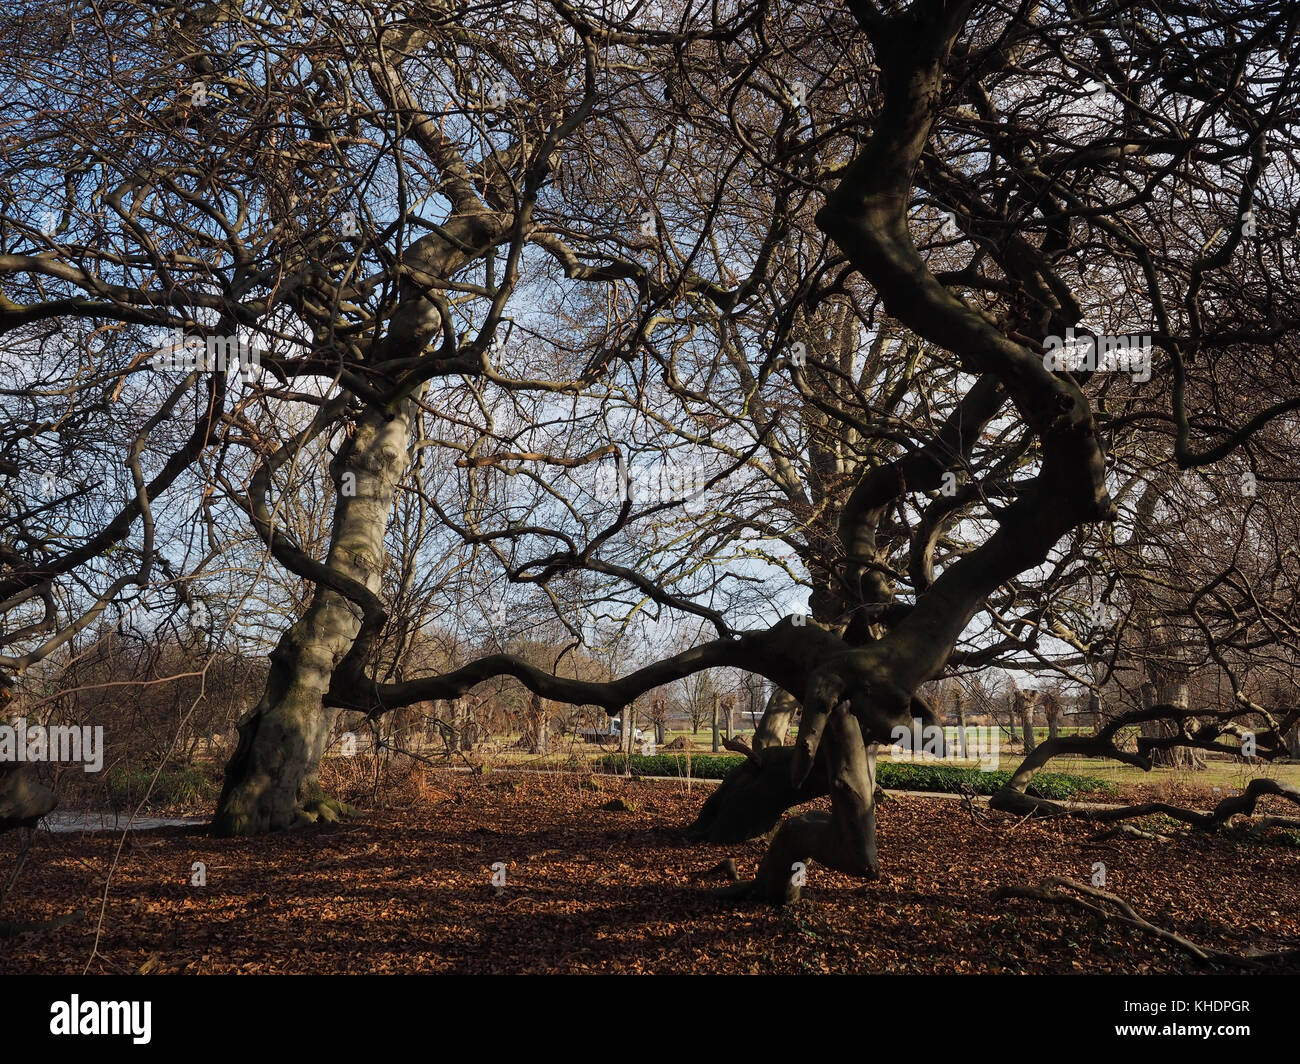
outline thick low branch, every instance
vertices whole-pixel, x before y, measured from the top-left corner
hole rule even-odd
[[[812,670],[826,658],[845,652],[842,639],[816,626],[796,626],[787,617],[767,631],[748,633],[734,639],[717,639],[646,666],[618,679],[605,682],[585,681],[554,675],[510,654],[490,655],[446,674],[387,684],[359,680],[354,682],[336,672],[326,704],[363,711],[373,716],[418,702],[459,698],[478,684],[498,676],[513,676],[531,691],[546,698],[575,705],[597,705],[613,717],[640,695],[667,683],[709,668],[734,667],[761,675],[787,690],[802,691]]]
[[[1266,796],[1280,796],[1300,806],[1300,788],[1274,779],[1260,777],[1250,781],[1243,793],[1224,797],[1208,814],[1160,802],[1144,803],[1120,808],[1096,810],[1088,813],[1088,819],[1098,822],[1110,822],[1151,815],[1161,814],[1188,824],[1198,830],[1208,832],[1217,831],[1236,815],[1252,816],[1260,799]]]

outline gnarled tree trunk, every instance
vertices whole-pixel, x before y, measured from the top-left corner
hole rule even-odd
[[[271,668],[263,698],[239,723],[239,744],[226,769],[225,781],[214,818],[213,831],[223,835],[252,834],[289,828],[339,811],[322,792],[318,779],[319,763],[339,710],[322,705],[334,672],[353,647],[362,628],[363,608],[325,583],[320,583],[305,614],[283,635],[271,658]],[[360,583],[371,595],[378,593],[385,554],[384,539],[396,485],[406,469],[413,404],[403,403],[393,416],[373,412],[358,422],[351,447],[341,455],[333,537],[325,565],[329,574]]]
[[[750,887],[753,896],[776,905],[798,901],[807,875],[806,863],[810,860],[848,874],[869,879],[878,876],[874,804],[875,778],[875,747],[866,745],[859,723],[846,701],[831,712],[825,741],[826,784],[831,797],[831,813],[817,811],[792,818],[781,825],[773,838]]]
[[[1173,670],[1161,676],[1158,684],[1144,684],[1142,690],[1143,709],[1155,705],[1170,705],[1183,709],[1189,707],[1189,687],[1185,674]],[[1194,770],[1204,769],[1207,765],[1198,752],[1187,747],[1177,746],[1151,749],[1150,756],[1153,766]],[[1168,722],[1156,720],[1143,723],[1141,729],[1143,736],[1151,738],[1167,738],[1176,734],[1176,728]]]
[[[791,722],[798,709],[797,699],[778,687],[770,697],[754,738],[752,755],[730,772],[722,783],[704,803],[695,821],[686,828],[686,836],[691,840],[719,843],[737,842],[767,834],[775,827],[786,810],[827,793],[823,772],[814,772],[802,786],[796,787],[791,780],[792,748],[783,746]]]
[[[762,836],[772,831],[787,810],[826,794],[828,787],[824,772],[814,772],[800,786],[792,783],[793,747],[767,748],[760,758],[749,758],[733,769],[703,804],[696,820],[684,830],[688,840],[715,843],[735,843]]]

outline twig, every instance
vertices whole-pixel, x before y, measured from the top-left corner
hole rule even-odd
[[[19,875],[27,860],[33,842],[34,828],[25,828],[24,833],[24,839],[15,858],[15,862],[4,888],[3,892],[0,892],[0,905],[2,905],[15,884]]]
[[[974,803],[976,792],[969,784],[962,783],[959,787],[962,805],[969,815],[973,823],[988,830],[994,830],[989,817],[987,811],[977,812]]]

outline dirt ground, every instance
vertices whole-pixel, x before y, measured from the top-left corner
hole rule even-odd
[[[1039,901],[991,899],[993,888],[1061,875],[1088,882],[1098,861],[1105,865],[1106,889],[1127,899],[1139,914],[1196,942],[1238,953],[1300,949],[1300,848],[1280,842],[1189,836],[1169,842],[1128,839],[1089,842],[1096,831],[1076,821],[1024,822],[997,814],[990,824],[976,823],[958,801],[907,796],[885,801],[878,816],[882,879],[866,884],[810,864],[804,903],[784,910],[724,902],[707,893],[719,880],[697,876],[730,855],[751,875],[764,851],[761,842],[722,847],[687,845],[676,834],[709,792],[702,787],[576,776],[476,778],[430,773],[421,800],[404,809],[370,810],[356,820],[257,839],[214,839],[187,827],[129,834],[38,834],[25,866],[0,909],[0,923],[41,923],[74,912],[71,922],[0,938],[0,972],[321,973],[410,972],[918,972],[1190,972],[1211,970],[1177,947],[1117,923]],[[0,836],[0,890],[8,878],[21,837]],[[191,885],[196,861],[206,866],[206,886]],[[491,884],[497,863],[504,864],[505,886]],[[632,811],[600,809],[620,797]]]

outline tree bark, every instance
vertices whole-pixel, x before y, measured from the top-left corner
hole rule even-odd
[[[800,706],[795,697],[782,689],[776,687],[769,698],[763,715],[755,731],[751,747],[756,753],[771,747],[779,747],[784,745],[792,719]]]
[[[811,860],[841,872],[867,879],[878,877],[874,805],[875,781],[875,747],[866,745],[860,726],[847,703],[841,703],[830,715],[825,745],[829,747],[826,760],[832,808],[831,814],[818,811],[790,819],[777,830],[762,861],[751,887],[754,896],[773,905],[798,901],[802,890],[798,872],[807,875],[806,863]]]
[[[775,687],[754,735],[750,757],[733,769],[703,804],[696,819],[685,831],[687,839],[717,843],[734,843],[765,835],[775,827],[786,810],[827,793],[823,773],[813,773],[802,787],[796,787],[791,780],[792,748],[784,746],[790,724],[799,707],[798,701],[781,687]]]
[[[319,762],[339,710],[322,704],[335,670],[354,647],[362,626],[362,607],[326,583],[320,583],[306,612],[283,636],[271,656],[271,669],[262,699],[238,724],[239,744],[226,769],[225,780],[212,827],[218,835],[252,834],[285,829],[316,819],[329,802],[318,784]],[[383,542],[396,485],[406,469],[413,404],[406,401],[391,415],[371,412],[357,423],[351,447],[338,467],[349,490],[336,496],[332,539],[325,566],[330,574],[355,581],[373,595],[378,593],[386,550]]]
[[[1143,707],[1166,704],[1185,709],[1189,704],[1189,687],[1186,677],[1177,673],[1161,677],[1157,684],[1145,683],[1142,689]],[[1206,764],[1196,751],[1186,747],[1152,748],[1150,755],[1153,766],[1191,770],[1205,769]],[[1141,730],[1143,736],[1151,738],[1166,738],[1176,734],[1176,728],[1167,721],[1154,720],[1142,723]]]
[[[1039,693],[1035,691],[1022,691],[1017,689],[1014,696],[1022,731],[1024,753],[1028,755],[1035,749],[1034,727],[1034,710]]]
[[[460,707],[458,731],[460,750],[464,752],[472,752],[478,737],[478,728],[473,709],[467,700],[462,699],[457,701]]]
[[[623,708],[621,715],[622,726],[621,747],[624,753],[630,755],[635,752],[635,703],[630,703]]]
[[[544,754],[548,752],[549,740],[549,717],[547,713],[541,696],[534,693],[529,696],[528,725],[528,749],[531,754]]]
[[[718,753],[720,749],[719,734],[719,720],[720,696],[716,694],[713,696],[712,715],[712,753]]]
[[[828,793],[826,772],[819,770],[811,773],[801,786],[792,782],[792,764],[795,750],[791,747],[769,747],[761,754],[760,759],[748,758],[731,771],[703,804],[697,817],[685,830],[685,837],[691,841],[725,844],[742,842],[765,835],[774,829],[788,809],[811,801]]]
[[[0,764],[0,833],[18,827],[35,827],[40,818],[53,810],[58,803],[53,790],[33,778],[29,769],[20,763]]]

